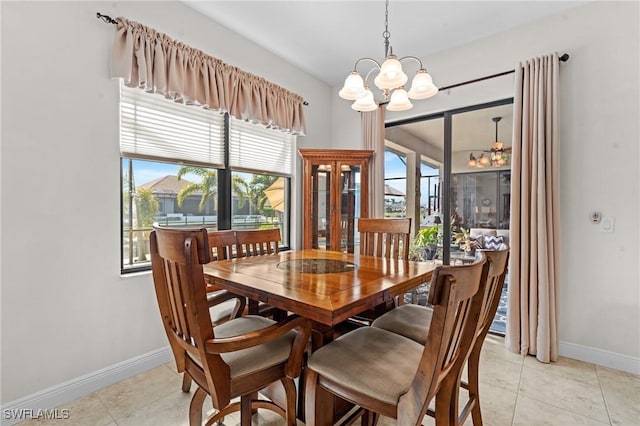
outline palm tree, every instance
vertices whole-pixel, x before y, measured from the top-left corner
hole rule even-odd
[[[179,170],[177,176],[179,181],[185,174],[192,174],[200,177],[201,181],[198,183],[190,183],[181,188],[177,196],[177,202],[180,207],[186,198],[192,194],[197,192],[201,192],[201,199],[199,205],[199,211],[203,212],[210,200],[216,202],[217,190],[217,174],[215,170],[207,169],[202,167],[188,166],[182,166]]]
[[[153,189],[140,187],[136,189],[134,197],[135,202],[137,227],[141,232],[140,236],[137,240],[138,254],[138,261],[145,261],[144,255],[148,252],[149,230],[153,225],[159,207],[159,203],[153,193]]]
[[[245,201],[249,200],[250,206],[249,214],[253,214],[257,211],[262,211],[267,201],[265,190],[274,183],[277,177],[273,176],[254,174],[248,183],[242,178],[240,176],[234,175],[233,180],[233,188],[239,198],[238,207],[242,207]]]

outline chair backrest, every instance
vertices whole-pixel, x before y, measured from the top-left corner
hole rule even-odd
[[[275,253],[279,253],[279,243],[281,239],[280,228],[273,228],[271,229],[247,230],[235,230],[237,243],[238,257],[262,255]]]
[[[216,260],[231,259],[233,256],[236,249],[236,244],[237,244],[235,231],[231,230],[220,230],[216,231],[210,231],[208,234],[209,245],[212,251],[212,260]]]
[[[199,365],[203,370],[209,389],[221,388],[223,394],[226,386],[214,383],[231,382],[229,368],[219,355],[205,352],[205,342],[215,337],[210,317],[202,265],[211,262],[211,252],[206,228],[198,229],[179,229],[155,228],[150,235],[150,247],[153,277],[156,295],[164,328],[174,355],[178,372],[182,372],[189,367]],[[227,395],[219,395],[223,398]]]
[[[358,221],[358,230],[360,234],[360,254],[381,257],[407,260],[409,252],[409,239],[411,227],[411,219],[383,219],[361,218]]]
[[[483,340],[490,328],[498,307],[506,275],[509,256],[509,248],[499,250],[482,250],[487,257],[488,269],[486,283],[484,287],[484,292],[483,303],[478,323],[476,335],[477,339]]]
[[[473,264],[454,266],[440,266],[434,271],[429,294],[429,303],[433,305],[433,312],[427,338],[418,370],[407,393],[401,396],[398,407],[398,424],[419,424],[426,413],[430,402],[438,392],[445,379],[451,374],[457,375],[456,369],[460,369],[474,341],[476,327],[480,313],[482,292],[479,292],[486,277],[488,268],[485,255],[480,253]]]

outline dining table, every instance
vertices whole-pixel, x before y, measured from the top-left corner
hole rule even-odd
[[[251,300],[267,303],[278,310],[299,315],[312,321],[311,351],[316,350],[333,339],[339,327],[348,323],[349,319],[367,310],[393,306],[396,298],[429,281],[437,265],[434,261],[419,262],[316,249],[283,251],[271,254],[220,260],[204,265],[203,272],[208,283],[246,297]],[[336,419],[349,409],[349,404],[335,403]],[[300,386],[299,415],[304,418],[304,386]],[[267,393],[271,399],[279,400],[278,390],[272,388]]]
[[[331,330],[336,326],[364,311],[386,304],[393,304],[395,298],[429,281],[436,266],[435,262],[418,262],[315,249],[285,251],[267,255],[236,258],[217,261],[204,265],[204,273],[208,283],[256,301],[267,303],[277,309],[311,319],[313,327],[313,350],[331,340]]]

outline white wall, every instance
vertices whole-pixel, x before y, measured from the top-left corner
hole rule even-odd
[[[310,104],[306,111],[308,136],[300,140],[308,146],[327,146],[331,138],[331,89],[325,84],[177,2],[41,2],[1,2],[2,68],[2,156],[1,160],[2,218],[1,324],[2,338],[2,405],[118,363],[167,346],[156,305],[150,273],[120,277],[118,83],[109,77],[109,58],[115,27],[95,19],[96,12],[136,20],[213,55],[301,94]]]
[[[561,64],[560,126],[561,210],[562,223],[559,296],[560,313],[559,320],[561,354],[640,373],[640,308],[638,246],[640,212],[639,207],[639,2],[594,2],[559,15],[423,59],[437,85],[441,87],[514,68],[519,61],[555,51],[572,55],[569,62]],[[453,89],[428,100],[416,101],[414,109],[404,113],[387,113],[387,122],[513,96],[513,75],[499,78]],[[334,129],[349,129],[351,125],[340,121],[355,120],[347,102],[339,98],[334,87]],[[587,220],[592,209],[615,218],[615,233],[603,233]],[[346,144],[360,140],[359,127],[356,133],[339,134],[333,143]],[[414,52],[396,52],[404,56]]]

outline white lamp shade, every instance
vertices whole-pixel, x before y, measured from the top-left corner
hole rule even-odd
[[[356,72],[354,71],[346,78],[343,87],[339,92],[339,96],[344,99],[349,100],[356,100],[359,96],[363,95],[365,90],[363,80],[361,76]]]
[[[490,163],[490,161],[488,157],[483,154],[482,154],[479,159],[479,163],[483,166],[488,166]]]
[[[387,110],[392,111],[404,111],[412,108],[413,106],[408,97],[407,92],[403,89],[397,89],[392,92],[390,100],[386,107]]]
[[[425,69],[420,69],[413,78],[411,87],[408,93],[409,98],[414,99],[425,99],[433,96],[438,93],[438,89],[433,83],[432,78]]]
[[[389,55],[382,65],[379,74],[374,80],[375,85],[382,90],[388,89],[388,90],[397,88],[403,86],[408,80],[407,75],[403,72],[401,64],[395,56]]]
[[[370,89],[364,88],[363,94],[355,100],[351,107],[354,110],[363,112],[376,110],[379,106],[375,103],[373,94]]]

